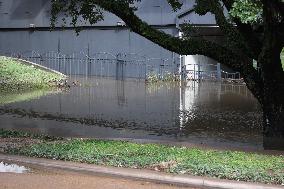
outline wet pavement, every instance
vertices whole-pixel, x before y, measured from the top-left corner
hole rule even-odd
[[[181,187],[168,185],[136,180],[125,179],[103,176],[101,176],[79,173],[69,171],[65,171],[54,169],[39,169],[37,168],[34,172],[22,174],[4,173],[0,173],[0,187],[6,189],[52,189],[50,188],[59,189],[101,189],[102,187],[105,189],[161,189],[178,189],[184,188],[193,189],[197,189],[199,188]]]
[[[263,149],[262,126],[261,122],[262,116],[258,102],[244,85],[213,82],[204,82],[170,83],[147,84],[142,80],[129,80],[123,81],[101,78],[88,78],[74,77],[70,79],[70,90],[59,93],[48,94],[35,99],[0,105],[0,128],[13,129],[44,133],[55,136],[97,138],[122,138],[142,140],[150,140],[188,143],[200,145],[257,150]]]

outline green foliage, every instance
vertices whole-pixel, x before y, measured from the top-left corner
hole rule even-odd
[[[151,73],[147,74],[147,78],[146,81],[150,83],[154,83],[159,81],[159,76],[154,72],[149,72]]]
[[[55,86],[57,82],[63,79],[63,76],[61,76],[57,74],[38,69],[33,66],[25,65],[18,62],[10,58],[4,57],[0,57],[0,91],[2,95],[6,93],[11,93],[17,91],[22,91],[36,89],[40,89],[49,88]]]
[[[51,19],[51,26],[52,28],[56,27],[57,21],[57,16],[62,12],[64,13],[64,17],[62,19],[62,26],[64,27],[67,23],[66,19],[68,16],[71,18],[70,25],[74,27],[77,33],[77,35],[80,30],[79,26],[78,28],[76,24],[80,21],[81,22],[85,21],[86,22],[88,20],[90,24],[94,24],[99,21],[103,20],[103,14],[100,8],[96,5],[90,1],[86,0],[87,1],[69,0],[71,1],[59,0],[52,0]]]
[[[184,39],[188,39],[192,37],[193,36],[199,36],[200,34],[199,35],[199,31],[198,27],[193,26],[190,22],[186,22],[188,23],[184,23],[180,25],[180,27],[182,34],[182,38]]]
[[[167,0],[169,4],[170,4],[174,11],[175,11],[181,8],[182,7],[182,3],[180,1],[176,0]]]
[[[169,72],[166,72],[162,75],[160,75],[155,72],[149,72],[151,73],[147,74],[147,79],[145,80],[149,83],[156,83],[161,81],[164,82],[170,82],[179,81],[180,79],[179,80],[179,75],[174,74]]]
[[[284,184],[284,156],[261,155],[253,153],[226,151],[208,150],[204,150],[193,148],[175,147],[153,144],[139,144],[130,142],[97,140],[89,139],[68,139],[68,140],[49,142],[44,142],[39,144],[35,144],[19,149],[12,148],[7,152],[36,157],[40,157],[53,159],[88,163],[100,165],[104,165],[120,167],[140,168],[153,169],[178,174],[186,174],[204,176],[227,179],[278,184]],[[21,136],[21,134],[8,132],[8,134],[2,131],[2,136]]]
[[[70,1],[62,0],[52,0],[51,19],[51,28],[55,28],[58,24],[58,19],[57,19],[59,15],[63,16],[62,19],[62,26],[64,27],[69,24],[70,25],[75,28],[77,35],[79,34],[81,27],[80,29],[80,24],[89,23],[92,25],[98,22],[103,20],[104,18],[103,12],[100,6],[97,5],[97,0],[86,0],[82,1],[78,0],[68,0]],[[133,6],[135,2],[139,2],[142,0],[113,0],[118,2],[119,3],[127,3],[131,9],[134,11],[138,9],[134,6]],[[68,18],[72,18],[71,19],[68,24],[67,22]],[[173,3],[174,6],[177,6],[177,3]]]
[[[170,82],[179,81],[180,79],[179,75],[173,73],[167,72],[165,72],[162,79],[164,81]]]
[[[233,17],[238,18],[244,23],[249,23],[253,24],[260,23],[262,20],[262,5],[261,1],[255,0],[235,0],[233,7],[230,11],[230,15]]]

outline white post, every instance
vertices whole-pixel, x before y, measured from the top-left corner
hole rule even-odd
[[[217,63],[217,79],[220,80],[221,80],[221,68],[220,63]]]

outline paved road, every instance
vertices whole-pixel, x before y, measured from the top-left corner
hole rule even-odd
[[[141,181],[137,181],[118,178],[114,178],[105,176],[90,175],[82,173],[78,173],[56,170],[34,170],[33,173],[18,174],[12,173],[0,173],[0,188],[3,189],[180,189],[185,187],[172,186],[163,184],[158,184],[149,182]],[[196,188],[186,188],[189,189],[198,189]]]

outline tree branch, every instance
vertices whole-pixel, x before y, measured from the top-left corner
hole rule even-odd
[[[247,43],[250,49],[253,53],[254,54],[254,58],[257,59],[257,57],[260,53],[262,44],[256,36],[257,34],[253,29],[251,25],[249,24],[242,23],[238,18],[233,18],[233,22],[237,25],[237,28],[240,33],[243,37]],[[234,1],[232,0],[222,0],[222,1],[226,8],[229,13],[232,8],[233,8]]]
[[[261,93],[261,81],[256,70],[253,67],[249,59],[226,48],[217,44],[203,39],[198,38],[190,38],[185,40],[175,37],[153,28],[136,16],[133,11],[129,8],[127,4],[120,2],[112,0],[93,0],[95,4],[112,13],[121,18],[132,30],[134,32],[142,36],[166,49],[179,54],[184,55],[194,55],[198,54],[207,56],[226,65],[239,72],[245,76],[245,80],[248,86],[253,92],[258,97],[262,96]]]
[[[134,32],[142,36],[166,49],[173,52],[183,55],[204,55],[209,57],[235,70],[240,72],[244,77],[246,83],[250,90],[261,100],[262,93],[261,88],[262,84],[257,72],[253,67],[250,59],[243,55],[238,53],[231,49],[224,47],[213,42],[209,41],[199,38],[194,38],[182,39],[178,37],[174,37],[162,31],[153,28],[145,22],[142,21],[139,17],[135,15],[133,8],[131,8],[126,0],[77,0],[82,6],[87,3],[89,6],[93,6],[97,5],[109,12],[113,13],[124,21],[132,30]],[[80,10],[76,12],[79,12],[84,18],[84,12]]]
[[[230,44],[231,44],[236,48],[235,50],[239,51],[239,52],[244,54],[253,59],[257,59],[258,55],[258,53],[254,51],[256,49],[252,49],[248,43],[248,40],[246,40],[243,34],[247,35],[246,33],[249,28],[247,27],[245,28],[243,24],[241,28],[246,31],[241,32],[233,24],[229,23],[227,19],[224,14],[224,10],[222,6],[219,1],[220,0],[196,0],[197,5],[196,5],[195,9],[196,13],[201,14],[199,15],[204,15],[208,12],[210,12],[215,15],[216,22],[224,33],[225,36],[230,40]],[[226,3],[230,9],[232,5],[232,1],[227,0],[223,1]]]
[[[232,8],[234,1],[232,0],[222,0],[223,3],[228,11],[229,12]]]

